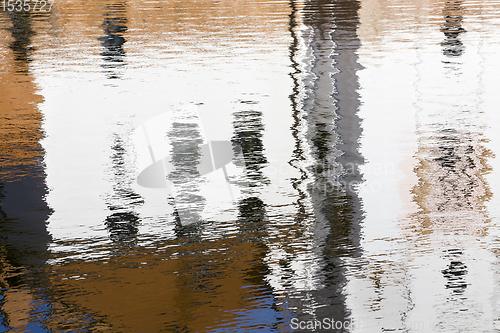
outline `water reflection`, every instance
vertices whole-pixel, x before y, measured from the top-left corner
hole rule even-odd
[[[462,295],[467,287],[467,283],[465,278],[467,273],[467,267],[464,263],[459,260],[463,252],[458,249],[451,249],[446,251],[447,255],[450,259],[449,265],[446,269],[442,270],[443,275],[448,281],[445,287],[451,289],[454,295],[457,296]]]
[[[299,3],[291,2],[292,12],[289,26],[293,41],[290,47],[290,55],[294,71],[291,76],[294,83],[291,99],[295,123],[292,129],[295,139],[294,157],[290,163],[297,168],[302,176],[293,182],[293,186],[299,193],[297,217],[295,221],[298,230],[294,231],[294,243],[287,245],[292,248],[300,244],[300,251],[295,250],[289,255],[293,258],[289,268],[295,269],[293,280],[284,283],[289,304],[299,318],[303,320],[328,317],[340,321],[347,318],[343,289],[345,285],[345,256],[356,256],[359,249],[359,230],[362,219],[361,204],[356,193],[362,179],[358,167],[364,161],[358,150],[358,141],[361,131],[359,118],[356,114],[359,107],[357,91],[358,87],[356,72],[360,67],[357,63],[356,51],[359,46],[356,30],[359,23],[358,17],[359,1],[308,1],[303,6]]]
[[[481,266],[473,264],[470,260],[471,253],[478,253],[476,240],[486,235],[490,218],[485,205],[492,196],[485,176],[492,170],[488,164],[491,153],[485,146],[486,140],[483,133],[484,126],[476,90],[467,89],[471,84],[464,76],[464,45],[458,36],[466,31],[461,27],[463,7],[461,1],[445,2],[444,14],[445,22],[441,30],[445,35],[445,40],[442,44],[444,56],[460,59],[460,63],[454,61],[455,67],[449,67],[448,62],[443,61],[442,78],[438,74],[430,75],[418,67],[420,81],[416,83],[417,91],[426,93],[419,95],[417,113],[418,149],[416,156],[419,162],[414,171],[418,178],[418,185],[413,188],[414,201],[418,206],[418,212],[412,216],[412,241],[417,247],[415,255],[425,258],[436,266],[442,266],[439,270],[444,281],[435,280],[431,277],[437,273],[427,267],[415,267],[415,275],[425,274],[433,281],[428,284],[429,293],[433,293],[435,298],[432,305],[435,311],[428,323],[432,329],[442,331],[445,327],[457,329],[464,327],[475,328],[483,326],[477,318],[484,315],[480,299],[477,295],[477,271],[482,270]],[[439,93],[429,91],[423,84],[431,79],[441,81]],[[419,318],[422,306],[431,306],[420,299],[414,303],[413,318]],[[475,79],[482,79],[475,73]],[[443,100],[450,101],[446,105]]]
[[[104,60],[104,64],[102,66],[105,70],[106,75],[108,79],[119,79],[122,75],[121,70],[125,64],[125,59],[126,55],[123,46],[127,40],[122,36],[127,30],[127,2],[121,1],[106,5],[104,15],[104,21],[102,24],[105,34],[105,36],[99,38],[104,48],[101,54]]]
[[[31,55],[34,50],[31,44],[31,39],[34,34],[32,27],[32,14],[29,12],[20,11],[22,12],[12,11],[14,12],[8,12],[13,26],[10,28],[13,39],[9,46],[13,52],[15,61],[18,63],[17,71],[28,75],[28,64],[32,59]]]
[[[239,149],[241,150],[243,161],[238,161],[240,166],[244,166],[246,175],[245,184],[250,187],[258,187],[270,182],[260,169],[265,167],[268,162],[264,154],[264,147],[262,139],[264,128],[262,121],[262,112],[254,109],[247,109],[238,111],[233,114],[233,121],[234,133],[232,139],[233,149],[236,154]],[[250,106],[254,102],[250,101],[243,101],[241,104]]]
[[[105,224],[112,240],[116,242],[132,245],[135,243],[138,230],[138,225],[141,221],[136,209],[144,202],[140,195],[134,192],[131,186],[134,180],[132,176],[130,161],[127,160],[127,153],[125,144],[118,134],[115,133],[113,145],[111,148],[113,152],[112,158],[113,188],[113,194],[108,197],[108,208],[113,213],[106,217]]]
[[[29,63],[32,59],[32,50],[31,40],[34,35],[31,13],[8,13],[12,25],[11,30],[12,41],[9,46],[12,52],[0,72],[0,173],[1,177],[0,186],[0,280],[2,300],[1,305],[2,322],[0,327],[5,330],[31,328],[43,330],[43,324],[40,320],[49,310],[44,292],[41,288],[45,287],[47,279],[43,271],[44,265],[48,257],[47,248],[51,238],[47,232],[45,223],[51,212],[44,199],[47,192],[45,184],[45,172],[43,162],[43,150],[38,142],[43,136],[41,125],[42,116],[36,106],[42,100],[30,75]],[[37,304],[43,305],[40,309]]]
[[[441,44],[443,48],[443,54],[450,57],[458,57],[462,55],[464,51],[464,46],[459,36],[466,31],[462,26],[463,14],[462,1],[458,0],[453,0],[444,2],[443,14],[445,21],[440,30],[445,34],[445,40]]]
[[[199,188],[200,174],[198,170],[201,156],[200,151],[200,146],[203,142],[198,123],[190,123],[174,122],[171,129],[168,134],[171,144],[171,162],[173,166],[173,170],[167,175],[167,179],[171,181],[176,189],[173,189],[174,198],[175,214],[177,223],[183,225],[189,225],[194,223],[198,223],[202,220],[200,215],[203,210],[206,199],[199,193]]]
[[[434,321],[420,331],[458,331],[466,326],[472,331],[493,331],[490,326],[496,319],[497,264],[494,219],[499,218],[486,209],[492,195],[488,178],[492,154],[488,148],[482,102],[495,104],[493,94],[477,95],[490,86],[479,81],[496,63],[492,45],[485,39],[482,63],[475,64],[473,4],[459,1],[434,4],[336,0],[297,1],[203,2],[120,2],[73,4],[54,13],[58,21],[58,36],[43,31],[51,25],[33,15],[0,14],[1,58],[0,102],[1,124],[0,238],[2,330],[81,331],[187,332],[290,331],[291,318],[364,322],[352,332],[418,331],[413,324],[430,318]],[[241,153],[238,177],[228,177],[234,191],[229,205],[222,190],[207,187],[214,172],[201,173],[207,132]],[[143,169],[138,168],[138,153],[131,139],[131,128],[149,118],[164,130],[149,137],[168,144],[157,149],[151,145]],[[134,176],[157,162],[176,189],[140,187]],[[394,172],[383,167],[379,192],[365,188],[375,177],[366,166],[386,161]],[[172,104],[203,105],[201,113],[209,126],[203,126],[184,110],[172,111]],[[128,80],[115,81],[121,86],[110,86],[111,79],[122,79],[126,62]],[[439,60],[456,61],[453,68]],[[82,65],[82,53],[89,59]]]

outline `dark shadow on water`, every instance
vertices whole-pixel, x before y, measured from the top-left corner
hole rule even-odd
[[[32,53],[34,49],[31,43],[31,39],[35,33],[32,27],[32,13],[23,11],[17,12],[18,11],[7,12],[12,22],[12,28],[10,29],[13,39],[9,46],[14,54],[14,59],[17,63],[16,70],[19,73],[28,74],[29,70],[28,66],[32,59]]]

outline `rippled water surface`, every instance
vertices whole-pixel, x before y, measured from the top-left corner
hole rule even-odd
[[[56,0],[49,11],[19,12],[0,6],[0,332],[251,332],[500,332],[500,152],[499,107],[500,1],[492,0],[403,1],[399,0],[231,1]]]

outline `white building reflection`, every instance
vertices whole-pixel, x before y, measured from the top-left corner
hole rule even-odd
[[[497,260],[484,245],[494,224],[488,205],[493,193],[487,180],[492,169],[490,163],[494,155],[490,150],[487,120],[492,109],[486,106],[484,66],[486,58],[482,33],[477,32],[470,36],[472,26],[479,31],[484,28],[479,17],[486,17],[485,8],[477,4],[465,10],[460,1],[432,4],[408,3],[405,16],[383,2],[362,2],[360,36],[363,45],[360,50],[360,63],[367,69],[360,74],[362,107],[360,112],[364,126],[364,136],[361,141],[368,165],[387,163],[395,166],[393,174],[365,174],[367,184],[378,182],[384,184],[377,193],[363,188],[361,195],[367,215],[364,225],[362,247],[369,265],[365,266],[365,276],[350,276],[348,284],[348,304],[353,320],[360,325],[354,331],[401,330],[412,332],[475,330],[492,330],[495,324],[496,304],[488,297],[499,290],[492,264]],[[433,12],[441,19],[434,20]]]

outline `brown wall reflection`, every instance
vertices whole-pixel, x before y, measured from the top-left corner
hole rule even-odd
[[[10,35],[6,42],[8,53],[0,67],[0,250],[0,283],[3,297],[1,311],[4,316],[4,325],[12,328],[25,326],[28,322],[29,311],[33,310],[33,302],[40,298],[35,291],[39,285],[43,285],[46,278],[42,272],[42,267],[47,257],[47,248],[50,238],[44,225],[51,211],[43,200],[46,192],[43,162],[43,150],[39,142],[43,135],[41,128],[42,117],[36,105],[44,100],[38,93],[34,80],[30,73],[33,49],[31,39],[35,33],[32,27],[33,19],[30,13],[9,12],[0,14],[9,26]]]

